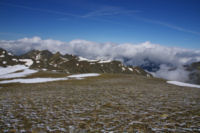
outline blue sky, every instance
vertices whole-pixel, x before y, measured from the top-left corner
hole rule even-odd
[[[138,43],[146,41],[163,45],[195,49],[200,49],[200,0],[31,0],[1,0],[0,3],[0,40],[13,40],[25,37],[29,37],[38,36],[42,38],[49,38],[64,41],[70,41],[74,39],[81,39],[98,42],[131,43]]]

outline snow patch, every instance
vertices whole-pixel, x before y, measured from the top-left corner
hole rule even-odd
[[[133,69],[131,68],[127,68],[131,71],[133,71]]]
[[[23,65],[16,65],[14,66],[10,66],[3,68],[5,67],[0,67],[0,79],[9,78],[24,77],[26,76],[34,73],[38,71],[34,70],[32,70],[27,67]],[[23,71],[21,72],[16,72],[18,71]]]
[[[0,68],[0,76],[3,75],[11,73],[22,70],[27,69],[29,68],[23,65],[15,65],[15,66],[1,67]]]
[[[7,62],[5,61],[1,62],[4,64],[7,64]]]
[[[18,79],[6,80],[0,81],[0,84],[15,83],[37,83],[50,82],[55,81],[68,80],[69,78],[82,79],[86,78],[87,77],[91,77],[98,76],[101,74],[95,73],[88,73],[84,74],[79,74],[71,75],[67,77],[59,78],[38,78],[22,79]]]
[[[139,70],[135,69],[135,70],[137,73],[141,73]]]
[[[12,56],[11,52],[10,54],[9,52],[8,55]]]
[[[108,63],[112,62],[112,60],[101,60],[97,63]]]
[[[61,57],[60,58],[66,62],[69,61],[67,58]]]
[[[64,77],[66,78],[38,78],[24,79],[18,79],[8,80],[0,81],[1,84],[12,83],[39,83],[48,82],[55,81],[68,80],[68,78]]]
[[[25,77],[29,75],[37,72],[36,70],[26,69],[21,72],[11,73],[3,75],[0,76],[0,79],[5,79],[12,78]]]
[[[79,78],[92,77],[99,76],[101,74],[95,73],[86,73],[84,74],[76,74],[68,76],[70,78]]]
[[[92,60],[82,57],[78,57],[78,60],[81,61],[93,62],[97,62],[99,60]]]
[[[33,60],[29,59],[20,59],[21,62],[25,62],[26,67],[27,66],[31,66],[33,64]]]
[[[93,62],[104,63],[109,63],[113,61],[111,60],[93,60],[82,57],[78,57],[78,60],[81,61],[85,61],[95,63]]]
[[[18,62],[19,61],[15,58],[12,58],[12,61]]]
[[[200,88],[200,85],[191,84],[177,81],[167,81],[168,84],[171,84],[179,86],[188,87]]]
[[[146,75],[148,79],[149,78],[152,77],[148,74]]]
[[[0,58],[4,58],[6,56],[4,55],[0,55]]]
[[[40,54],[36,55],[36,60],[40,60],[41,58],[41,54],[39,53]]]

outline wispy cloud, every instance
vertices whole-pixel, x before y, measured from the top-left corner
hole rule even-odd
[[[127,10],[117,7],[107,6],[105,7],[101,7],[100,9],[92,11],[82,16],[83,18],[94,17],[107,16],[122,15],[126,15],[135,13],[142,12],[138,10]]]
[[[57,19],[60,20],[68,20],[68,17],[73,17],[85,19],[90,19],[100,21],[109,22],[113,22],[115,21],[111,21],[111,20],[95,18],[95,17],[104,16],[110,16],[126,14],[131,14],[136,13],[141,11],[137,10],[125,10],[119,7],[117,7],[105,6],[101,7],[97,10],[86,13],[84,15],[80,15],[71,13],[64,12],[53,10],[37,8],[29,7],[30,6],[19,5],[7,3],[0,3],[0,5],[4,5],[14,7],[20,8],[28,10],[43,12],[45,13],[56,14],[64,16],[64,17]]]
[[[79,15],[71,13],[64,12],[53,10],[37,8],[29,7],[30,6],[19,5],[7,3],[0,3],[0,5],[12,6],[13,7],[22,8],[24,9],[36,11],[48,13],[61,15],[75,17],[83,18],[87,18],[99,16],[110,16],[124,14],[122,15],[127,14],[131,14],[136,13],[141,11],[138,10],[126,10],[119,7],[107,6],[101,7],[100,9],[86,13],[85,15]]]
[[[85,15],[81,15],[65,12],[64,12],[53,10],[46,9],[36,8],[31,7],[22,5],[18,5],[7,3],[0,3],[0,5],[5,5],[14,7],[21,8],[29,10],[37,11],[47,13],[56,14],[64,16],[58,20],[68,20],[68,17],[74,17],[84,19],[88,19],[100,21],[112,23],[122,24],[121,23],[111,20],[110,20],[107,18],[102,18],[102,16],[109,16],[126,15],[140,21],[143,21],[149,23],[160,25],[174,30],[200,36],[200,32],[188,29],[182,27],[157,20],[149,19],[141,17],[137,17],[133,14],[143,12],[140,10],[130,10],[124,9],[120,7],[109,6],[105,6],[99,7],[99,9],[83,14]],[[1,32],[0,34],[2,34]]]
[[[59,11],[46,9],[36,8],[31,7],[22,5],[18,5],[7,3],[0,3],[0,5],[4,5],[9,6],[20,8],[28,10],[37,11],[46,13],[62,15],[62,17],[57,20],[63,21],[68,20],[69,20],[69,17],[74,17],[84,19],[90,19],[92,20],[105,22],[112,23],[118,23],[118,22],[110,20],[103,18],[98,18],[96,17],[105,16],[125,15],[123,14],[129,15],[135,13],[142,12],[138,10],[126,10],[119,7],[104,6],[99,8],[98,10],[92,11],[87,13],[83,15],[79,15],[71,13],[61,12]]]
[[[188,33],[189,33],[200,36],[200,32],[195,31],[187,29],[174,25],[164,22],[156,20],[148,19],[139,17],[135,18],[141,21],[148,22],[148,23],[157,24],[162,26],[167,27],[171,29],[172,29],[183,32]]]
[[[1,5],[5,5],[15,7],[26,9],[30,10],[43,12],[48,13],[61,15],[75,17],[82,17],[80,16],[75,14],[64,12],[57,11],[53,10],[45,9],[37,8],[33,8],[28,6],[18,5],[6,3],[0,3]]]
[[[14,37],[26,36],[27,35],[19,33],[15,33],[11,32],[13,33],[9,32],[0,32],[0,36],[13,36],[11,37],[15,36]]]

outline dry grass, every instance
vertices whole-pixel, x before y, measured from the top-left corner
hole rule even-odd
[[[65,77],[69,75],[70,74],[55,72],[45,71],[42,71],[35,73],[26,77],[27,78],[31,78],[44,77],[42,78],[49,77],[54,78]]]
[[[37,84],[8,84],[0,89],[0,132],[65,132],[108,132],[112,131],[119,132],[200,132],[200,89],[194,88],[179,87],[167,84],[161,79],[148,78],[141,76],[127,74],[103,74],[103,75],[82,80],[72,80],[52,82]],[[48,74],[39,73],[31,77],[41,76],[45,78]],[[66,76],[61,74],[52,76]]]

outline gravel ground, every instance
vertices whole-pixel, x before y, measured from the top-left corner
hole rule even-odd
[[[105,74],[98,77],[89,78],[82,80],[73,80],[36,84],[13,84],[1,85],[0,92],[0,132],[42,133],[49,132],[67,132],[71,133],[102,132],[108,132],[112,133],[117,132],[149,132],[177,132],[200,132],[200,89],[194,88],[180,87],[168,84],[163,80],[134,75],[129,75]]]

